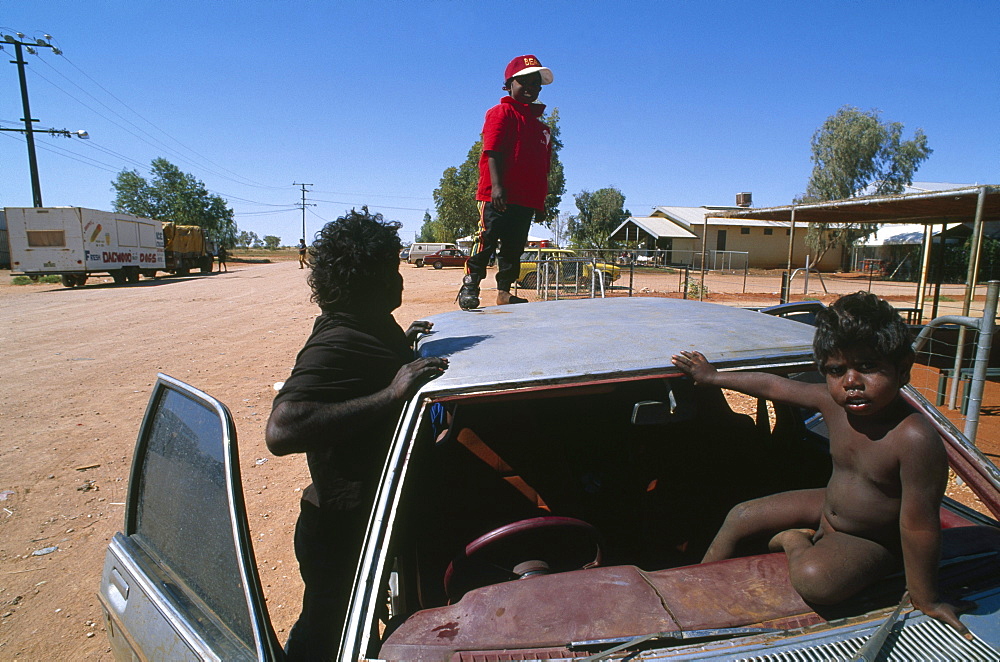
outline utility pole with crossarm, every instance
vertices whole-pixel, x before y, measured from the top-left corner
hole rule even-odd
[[[306,229],[306,206],[317,206],[312,203],[306,203],[306,198],[307,186],[311,186],[314,184],[309,184],[293,182],[293,185],[297,186],[301,186],[302,201],[296,205],[302,208],[302,234],[301,236],[303,240],[307,240]]]
[[[0,130],[21,132],[25,134],[27,146],[34,207],[43,207],[42,202],[33,133],[45,133],[68,136],[75,135],[81,138],[89,138],[86,131],[71,132],[67,130],[49,129],[34,129],[32,123],[39,121],[32,118],[29,103],[25,70],[26,62],[23,57],[24,50],[33,55],[37,53],[36,48],[50,48],[54,54],[61,55],[62,51],[50,43],[52,37],[46,34],[43,39],[37,39],[33,42],[22,41],[24,34],[19,32],[15,35],[0,34],[0,51],[7,44],[13,44],[16,59],[9,62],[18,66],[19,79],[22,102],[24,129],[13,129],[5,128]]]

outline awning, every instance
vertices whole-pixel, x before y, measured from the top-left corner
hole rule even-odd
[[[984,203],[981,222],[1000,220],[1000,186],[985,185],[945,191],[859,198],[767,208],[712,212],[711,216],[719,218],[791,221],[793,209],[795,223],[918,223],[969,222],[975,219],[980,191],[985,190]]]

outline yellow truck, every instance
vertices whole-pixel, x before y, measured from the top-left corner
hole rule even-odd
[[[165,270],[180,275],[187,275],[192,269],[198,269],[203,273],[211,273],[213,265],[213,249],[202,228],[198,226],[176,225],[171,222],[163,223],[164,248]]]

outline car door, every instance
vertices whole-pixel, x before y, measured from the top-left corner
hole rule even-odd
[[[284,657],[268,619],[252,550],[241,485],[235,427],[230,412],[221,402],[183,383],[160,374],[150,399],[137,441],[130,476],[123,531],[114,535],[106,554],[99,595],[104,611],[109,640],[117,660],[279,660]]]

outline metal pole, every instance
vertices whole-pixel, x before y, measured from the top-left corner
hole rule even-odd
[[[979,195],[977,201],[977,207],[976,216],[977,222],[980,227],[975,246],[975,253],[974,270],[972,270],[972,277],[969,282],[973,285],[973,297],[974,293],[975,284],[978,280],[979,269],[982,252],[982,247],[984,239],[984,234],[982,226],[982,214],[985,201],[986,191],[986,186],[979,189]]]
[[[986,187],[980,187],[978,195],[977,206],[972,238],[972,249],[970,253],[967,274],[967,290],[963,304],[962,315],[968,316],[975,290],[978,270],[979,250],[982,243],[982,218],[985,201]],[[952,374],[952,382],[949,389],[948,407],[953,410],[956,406],[957,394],[961,365],[964,358],[964,346],[966,331],[966,327],[962,326],[959,330],[958,340]]]
[[[18,40],[14,44],[16,60],[10,62],[16,64],[18,68],[22,105],[24,116],[25,134],[27,146],[34,207],[43,207],[42,201],[33,134],[32,122],[36,121],[31,116],[24,65],[22,45]]]
[[[707,236],[708,225],[707,220],[708,216],[708,212],[706,212],[703,221],[703,236],[701,256],[701,272],[699,294],[699,301],[703,300],[704,296],[705,284],[706,260]]]
[[[944,266],[944,260],[946,247],[945,242],[945,235],[947,228],[947,224],[942,224],[941,239],[939,243],[939,254],[935,270],[935,281],[934,298],[932,306],[931,319],[937,318],[938,314],[941,287],[943,282]]]
[[[635,262],[635,257],[629,259],[629,297],[634,296],[634,284]]]
[[[1000,281],[990,281],[987,285],[987,292],[983,315],[980,321],[979,335],[972,379],[968,397],[968,408],[964,434],[970,441],[975,442],[990,353],[995,327],[995,321],[1000,293]]]
[[[792,269],[793,247],[795,228],[795,207],[791,208],[790,226],[790,230],[787,260],[786,272],[791,273]]]
[[[920,275],[918,281],[918,290],[917,294],[916,307],[919,312],[918,323],[922,322],[924,305],[925,305],[926,294],[929,278],[930,263],[932,244],[932,224],[927,224],[924,228],[923,256],[922,254]]]
[[[306,204],[306,186],[311,186],[314,184],[309,184],[293,182],[293,185],[301,186],[302,197],[302,201],[300,204],[302,211],[302,233],[301,237],[309,243],[306,231],[306,206],[316,206],[313,204]]]

